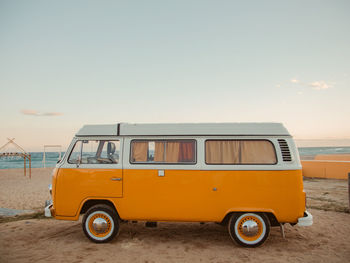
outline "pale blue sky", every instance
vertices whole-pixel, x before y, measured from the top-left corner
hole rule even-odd
[[[6,137],[12,136],[28,150],[41,150],[43,144],[57,144],[67,145],[76,131],[84,124],[127,122],[209,122],[264,121],[283,122],[297,139],[350,139],[350,33],[350,1],[126,1],[0,1],[0,89],[1,93],[0,116],[0,145],[6,142]],[[40,114],[51,113],[62,113],[58,116],[35,116]]]

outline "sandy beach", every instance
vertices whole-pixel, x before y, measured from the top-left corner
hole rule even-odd
[[[159,223],[157,228],[146,228],[143,222],[134,223],[128,222],[121,225],[120,235],[109,244],[95,244],[91,242],[84,236],[80,222],[62,221],[51,219],[27,219],[0,223],[0,262],[131,262],[270,262],[348,262],[350,258],[350,215],[347,211],[347,180],[307,179],[304,183],[304,188],[308,195],[308,203],[309,211],[314,215],[314,225],[310,227],[295,227],[285,225],[286,238],[283,239],[278,228],[272,228],[269,239],[262,247],[251,249],[239,247],[231,241],[226,228],[214,223],[201,224],[197,223]],[[42,210],[45,200],[49,197],[47,186],[50,182],[52,168],[32,170],[32,179],[23,176],[23,169],[0,170],[0,208]]]
[[[26,209],[35,210],[42,209],[44,205],[46,200],[50,199],[49,191],[48,190],[48,186],[51,182],[51,174],[54,168],[36,168],[32,170],[32,178],[29,180],[28,169],[26,177],[24,176],[23,169],[8,169],[0,170],[0,207],[4,208],[19,209]]]

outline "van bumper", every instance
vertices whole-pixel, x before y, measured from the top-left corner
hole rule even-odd
[[[297,226],[311,226],[313,223],[313,216],[307,211],[304,212],[304,217],[298,218],[298,221]]]
[[[52,200],[47,200],[45,203],[45,210],[44,208],[45,213],[45,217],[51,217],[55,216],[55,212],[53,207],[53,203]]]

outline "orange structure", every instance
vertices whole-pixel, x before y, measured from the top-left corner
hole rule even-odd
[[[350,173],[350,154],[336,154],[334,155],[316,155],[314,160],[305,160],[301,161],[303,169],[303,176],[307,177],[318,178],[341,179],[348,180],[348,173]]]
[[[350,161],[350,154],[330,154],[326,155],[316,155],[314,159],[317,160],[323,160],[332,161],[330,160],[339,161]]]

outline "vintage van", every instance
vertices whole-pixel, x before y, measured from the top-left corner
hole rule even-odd
[[[90,240],[99,243],[110,241],[118,234],[121,220],[154,222],[161,221],[202,222],[216,222],[228,226],[228,231],[232,239],[242,246],[253,247],[261,245],[268,238],[271,226],[282,226],[286,223],[302,226],[312,225],[312,215],[306,211],[306,197],[303,187],[302,171],[297,149],[291,136],[284,126],[278,123],[215,123],[193,124],[133,124],[121,123],[113,125],[87,125],[81,128],[73,139],[66,153],[53,172],[51,193],[52,198],[45,209],[46,215],[65,220],[78,220],[80,215],[84,214],[82,222],[83,231]]]

